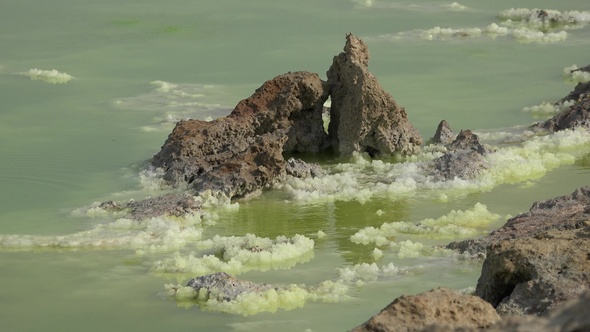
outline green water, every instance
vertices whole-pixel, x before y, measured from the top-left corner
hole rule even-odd
[[[240,236],[250,233],[263,237],[304,235],[315,241],[313,257],[288,269],[242,272],[239,278],[282,285],[294,284],[311,286],[339,278],[339,269],[362,263],[393,264],[410,272],[348,287],[349,299],[333,303],[307,301],[302,308],[244,316],[182,307],[164,292],[165,283],[185,283],[192,275],[155,273],[154,262],[169,258],[176,249],[138,254],[136,246],[46,247],[48,238],[93,230],[117,219],[109,216],[89,217],[83,211],[94,202],[143,198],[163,191],[143,186],[139,176],[149,158],[159,150],[178,117],[202,118],[224,116],[239,100],[247,97],[264,81],[288,71],[309,70],[324,77],[333,57],[343,49],[345,33],[352,32],[367,42],[372,56],[369,68],[388,92],[407,110],[409,117],[425,138],[431,137],[440,119],[446,119],[455,131],[466,128],[488,132],[509,131],[536,121],[521,108],[563,98],[575,85],[563,79],[562,68],[589,64],[590,31],[587,26],[567,30],[565,41],[521,43],[512,36],[482,36],[428,40],[420,38],[420,31],[437,27],[485,29],[491,23],[500,24],[499,12],[514,7],[590,11],[590,5],[574,1],[462,1],[463,10],[451,10],[451,2],[419,1],[356,1],[338,0],[312,1],[135,1],[130,3],[62,0],[43,2],[5,0],[0,10],[0,101],[0,323],[6,331],[57,331],[67,329],[89,331],[144,331],[227,330],[342,331],[357,326],[401,294],[412,294],[440,286],[462,289],[474,286],[480,272],[480,262],[459,260],[449,255],[422,254],[401,258],[394,247],[380,247],[384,256],[376,260],[372,253],[376,246],[355,244],[349,238],[363,228],[394,222],[418,223],[427,218],[437,219],[453,210],[467,211],[479,202],[501,217],[483,226],[485,231],[499,227],[507,217],[527,210],[534,201],[570,193],[590,180],[589,144],[574,145],[574,150],[559,150],[576,160],[563,161],[536,176],[468,190],[421,187],[404,194],[373,191],[372,169],[362,169],[370,175],[359,178],[354,188],[372,193],[368,200],[323,194],[315,201],[294,199],[294,192],[278,187],[253,200],[239,203],[239,210],[213,210],[219,217],[214,225],[203,227],[203,241],[215,235]],[[75,77],[65,84],[53,84],[23,75],[33,68],[58,71]],[[455,239],[435,233],[406,236],[415,243],[445,244]],[[177,86],[167,90],[154,81],[166,81]],[[179,250],[182,256],[197,250],[188,245]],[[19,246],[1,239],[12,234]],[[335,160],[323,164],[333,171]]]

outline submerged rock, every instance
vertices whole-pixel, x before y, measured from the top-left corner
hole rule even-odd
[[[240,295],[246,293],[258,293],[275,288],[269,284],[260,284],[242,280],[235,278],[224,272],[219,272],[191,279],[187,284],[187,286],[192,287],[199,294],[207,293],[202,297],[210,298],[214,298],[219,301],[233,301]]]
[[[412,154],[422,143],[422,137],[409,121],[404,108],[398,105],[391,95],[384,91],[376,79],[367,69],[370,56],[366,43],[351,34],[347,34],[344,52],[334,57],[332,65],[327,73],[328,83],[331,90],[331,100],[329,134],[333,150],[340,156],[350,156],[354,152],[366,152],[372,156],[380,154]]]
[[[185,120],[178,123],[160,151],[152,160],[153,165],[165,170],[165,179],[176,185],[186,183],[193,184],[193,188],[198,192],[209,189],[221,190],[229,196],[242,196],[254,190],[264,188],[285,171],[285,161],[281,154],[286,153],[308,152],[315,153],[328,148],[327,134],[324,130],[322,116],[323,105],[328,97],[328,87],[317,74],[306,72],[296,72],[278,76],[266,82],[249,98],[241,101],[228,117],[209,122],[194,120]]]
[[[413,296],[402,296],[396,299],[379,313],[363,324],[353,329],[352,332],[366,332],[373,331],[377,332],[398,331],[420,331],[430,328],[435,328],[431,331],[438,331],[443,328],[459,328],[463,329],[474,328],[486,328],[501,318],[490,304],[475,296],[463,294],[453,290],[444,288],[439,288]]]

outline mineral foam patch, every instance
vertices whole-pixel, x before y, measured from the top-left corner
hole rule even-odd
[[[201,242],[199,247],[217,253],[217,255],[211,254],[200,255],[193,253],[184,256],[177,252],[173,257],[158,261],[154,265],[154,271],[168,273],[179,273],[195,275],[204,275],[217,272],[225,272],[231,274],[238,274],[253,270],[266,271],[272,269],[287,269],[299,263],[307,262],[313,257],[314,241],[300,234],[290,238],[281,235],[275,239],[257,237],[251,233],[241,237],[224,237],[216,235],[212,239]]]
[[[66,73],[57,71],[56,69],[48,70],[43,70],[35,68],[28,71],[29,72],[22,73],[22,75],[30,77],[31,80],[39,80],[44,81],[48,83],[55,84],[64,84],[68,82],[74,77]]]
[[[574,64],[573,66],[567,67],[563,69],[564,76],[568,80],[574,83],[584,83],[590,81],[590,72],[581,70],[577,70],[581,68]]]
[[[72,234],[51,236],[19,235],[0,235],[0,246],[17,249],[48,248],[77,249],[135,249],[138,253],[155,252],[163,252],[176,250],[201,239],[202,235],[201,221],[199,216],[188,216],[184,218],[177,218],[161,217],[140,221],[122,218],[109,223],[99,224],[89,230]]]
[[[385,223],[378,228],[368,227],[361,229],[350,238],[353,243],[368,245],[372,243],[378,246],[390,245],[397,242],[398,250],[410,250],[411,244],[403,241],[409,238],[416,239],[426,238],[437,239],[454,239],[458,237],[469,237],[485,233],[489,225],[498,220],[501,216],[489,212],[485,205],[478,203],[473,208],[465,211],[458,210],[454,210],[445,215],[435,219],[425,219],[416,223],[401,221]],[[407,252],[402,256],[417,256]],[[417,245],[413,249],[423,249]]]

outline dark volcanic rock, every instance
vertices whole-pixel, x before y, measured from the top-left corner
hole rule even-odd
[[[191,287],[198,292],[203,289],[205,289],[208,297],[213,297],[220,301],[231,301],[236,299],[240,294],[247,293],[258,293],[275,288],[269,284],[260,284],[242,280],[233,277],[224,272],[219,272],[217,273],[211,274],[194,278],[187,283],[187,286]]]
[[[178,123],[160,151],[152,160],[153,165],[165,170],[165,179],[176,185],[184,183],[195,183],[195,190],[218,189],[230,195],[240,196],[265,186],[277,176],[284,173],[285,162],[282,153],[317,152],[328,147],[327,135],[324,130],[322,116],[323,105],[328,97],[328,86],[315,74],[307,72],[296,72],[278,76],[266,82],[249,98],[241,101],[228,117],[209,122],[194,120],[185,120]]]
[[[370,56],[366,43],[351,34],[347,34],[344,52],[334,57],[332,65],[327,73],[328,81],[331,91],[331,100],[329,133],[332,146],[335,152],[341,156],[348,156],[355,152],[366,152],[370,155],[387,154],[412,154],[422,143],[422,139],[419,133],[408,120],[405,110],[397,104],[393,97],[382,89],[377,80],[367,69]]]
[[[377,332],[398,331],[421,331],[431,325],[437,326],[433,331],[438,331],[442,328],[486,328],[501,318],[490,304],[475,296],[462,294],[456,291],[444,288],[439,288],[413,296],[402,296],[396,299],[379,313],[360,326],[354,328],[352,332],[366,332],[373,331]]]

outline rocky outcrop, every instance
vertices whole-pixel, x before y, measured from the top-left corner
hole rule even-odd
[[[483,265],[482,274],[477,283],[476,294],[492,304],[501,315],[541,315],[545,316],[554,311],[568,301],[576,298],[583,292],[590,289],[590,222],[586,221],[587,227],[576,230],[558,230],[554,229],[539,233],[535,236],[503,241],[489,248],[487,257]]]
[[[266,82],[249,98],[241,101],[227,117],[208,122],[196,120],[183,120],[178,123],[160,151],[152,160],[153,165],[165,170],[165,179],[176,185],[188,183],[198,192],[209,189],[220,189],[229,196],[242,196],[252,191],[269,185],[273,179],[284,173],[285,163],[282,153],[296,153],[317,152],[328,148],[327,136],[323,126],[322,113],[323,105],[328,97],[328,87],[316,74],[305,72],[296,72],[279,76]]]
[[[331,90],[331,101],[329,134],[333,150],[340,156],[348,156],[355,152],[365,152],[373,156],[381,154],[412,154],[422,143],[422,137],[409,121],[403,107],[399,106],[392,96],[383,90],[376,79],[368,70],[368,64],[370,56],[366,43],[351,34],[347,34],[344,52],[334,57],[332,65],[327,73],[328,83]]]
[[[447,150],[442,156],[424,164],[423,168],[427,174],[431,174],[435,179],[440,181],[449,180],[456,178],[465,179],[474,179],[480,172],[488,167],[485,157],[490,151],[489,149],[480,143],[477,135],[468,130],[462,130],[452,142],[446,145]],[[437,133],[446,131],[445,126],[450,131],[449,125],[445,121],[439,125]],[[446,136],[449,135],[447,130]]]
[[[530,210],[511,219],[502,227],[483,238],[449,244],[448,248],[466,251],[473,253],[484,250],[487,256],[483,264],[482,273],[476,288],[476,294],[492,304],[503,315],[521,315],[526,314],[547,315],[567,301],[575,298],[590,287],[590,219],[590,187],[581,187],[571,194],[540,202],[534,203]]]
[[[224,272],[218,272],[216,273],[202,276],[191,279],[187,284],[187,286],[192,287],[199,295],[204,291],[207,298],[214,298],[219,301],[234,301],[240,294],[249,293],[258,293],[275,288],[272,285],[255,283],[238,279],[231,276]]]
[[[413,296],[402,296],[396,299],[379,313],[360,326],[354,328],[352,332],[362,332],[377,331],[381,332],[394,331],[399,332],[408,331],[422,331],[432,325],[436,326],[438,331],[441,328],[486,328],[501,318],[490,304],[475,296],[463,294],[453,290],[444,288],[439,288]]]

